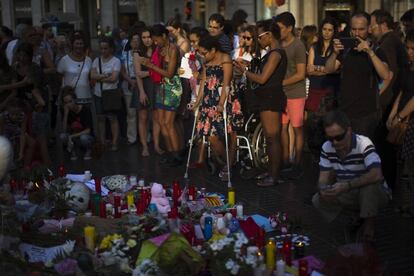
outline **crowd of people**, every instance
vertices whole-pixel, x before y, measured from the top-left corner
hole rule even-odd
[[[257,176],[257,186],[265,187],[300,178],[303,173],[303,151],[307,148],[320,158],[319,192],[314,198],[314,204],[332,218],[336,210],[332,205],[357,205],[361,210],[361,218],[369,219],[367,235],[371,232],[372,221],[385,201],[384,193],[389,193],[388,185],[396,191],[401,190],[400,180],[404,173],[401,160],[408,168],[407,172],[411,181],[414,156],[414,120],[410,116],[414,109],[414,10],[407,11],[401,18],[402,31],[387,10],[377,10],[372,13],[356,12],[345,29],[341,29],[333,18],[325,18],[319,27],[306,26],[299,32],[294,17],[289,11],[266,20],[247,22],[247,14],[239,9],[230,21],[219,14],[210,15],[207,28],[196,26],[191,28],[175,19],[148,27],[144,22],[137,22],[128,30],[113,30],[110,35],[99,37],[99,51],[95,54],[82,31],[75,31],[69,35],[55,35],[50,24],[39,26],[17,25],[15,32],[4,26],[0,28],[0,64],[0,134],[8,138],[13,147],[15,166],[29,169],[36,159],[50,166],[49,143],[52,132],[64,146],[73,161],[81,155],[85,161],[94,158],[93,149],[98,148],[118,151],[122,126],[126,126],[126,138],[129,146],[140,142],[143,158],[152,153],[162,155],[161,162],[171,166],[183,165],[193,120],[196,120],[196,135],[199,139],[196,161],[191,164],[191,168],[205,168],[206,140],[217,160],[223,161],[219,176],[223,181],[231,177],[236,159],[237,135],[242,132],[248,114],[258,113],[266,140],[269,170]],[[387,140],[388,133],[402,125],[407,126],[401,143],[394,145]],[[411,214],[403,201],[398,207],[402,213]],[[149,146],[149,139],[153,142],[153,151]],[[229,139],[227,152],[224,140]]]

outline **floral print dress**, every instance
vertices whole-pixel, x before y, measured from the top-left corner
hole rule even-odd
[[[206,66],[206,80],[204,86],[203,99],[200,108],[200,115],[197,127],[199,135],[204,136],[224,136],[225,134],[223,113],[219,112],[215,109],[220,100],[220,90],[222,89],[224,77],[222,65]],[[243,125],[243,116],[242,116],[240,103],[233,93],[231,92],[226,106],[227,114],[227,128],[228,134]]]

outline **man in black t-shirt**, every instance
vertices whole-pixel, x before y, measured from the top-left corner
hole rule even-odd
[[[225,20],[223,16],[220,14],[213,14],[209,17],[208,28],[209,34],[214,37],[217,37],[222,51],[230,55],[231,55],[232,49],[233,51],[232,43],[227,35],[223,32]]]
[[[380,118],[379,89],[379,79],[385,80],[389,78],[390,71],[389,71],[385,55],[381,49],[374,50],[372,44],[368,39],[368,32],[370,21],[370,16],[366,13],[356,13],[351,20],[351,32],[353,37],[357,39],[357,46],[346,49],[339,39],[334,39],[334,51],[326,63],[325,70],[327,74],[335,72],[335,63],[337,59],[341,65],[341,79],[340,90],[338,96],[339,110],[344,111],[351,121],[351,127],[357,134],[361,134],[373,140]]]
[[[91,160],[91,149],[94,139],[92,135],[92,116],[89,109],[75,103],[75,97],[71,88],[64,88],[63,95],[62,95],[64,107],[63,132],[60,136],[62,142],[66,145],[69,152],[71,152],[71,160],[77,160],[77,150],[82,147],[85,151],[84,160]]]

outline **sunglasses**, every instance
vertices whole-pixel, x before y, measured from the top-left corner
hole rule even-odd
[[[247,41],[253,40],[252,39],[252,37],[244,36],[242,36],[243,39]]]
[[[270,32],[265,32],[263,33],[259,35],[258,34],[258,39],[260,39],[265,35],[269,33]]]
[[[342,141],[345,137],[348,131],[346,130],[344,133],[337,135],[333,137],[327,136],[326,138],[331,142],[335,141],[338,142]]]

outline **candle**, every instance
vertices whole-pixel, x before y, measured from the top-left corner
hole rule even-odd
[[[60,166],[59,164],[58,171],[58,176],[61,177],[65,177],[65,168],[63,164],[61,164]]]
[[[130,185],[132,186],[136,186],[137,184],[137,180],[136,176],[130,176],[129,181],[130,181]]]
[[[276,268],[276,276],[285,276],[285,262],[281,259],[277,261]]]
[[[204,237],[207,242],[212,236],[213,225],[212,224],[212,217],[205,217],[204,233]]]
[[[295,259],[300,259],[304,257],[305,253],[304,254],[305,246],[304,242],[300,241],[297,241],[294,246],[295,250]]]
[[[108,202],[105,206],[106,212],[106,216],[110,218],[113,216],[113,205],[109,203]]]
[[[100,202],[101,198],[100,194],[94,194],[93,197],[93,208],[94,206],[93,211],[95,216],[99,216],[100,214]]]
[[[129,193],[127,196],[127,201],[128,209],[131,210],[129,209],[134,208],[134,197],[133,193]]]
[[[91,180],[92,175],[90,171],[88,170],[84,172],[84,181],[88,181]]]
[[[196,190],[194,186],[190,186],[188,190],[188,197],[190,201],[192,201],[196,200]]]
[[[116,218],[120,218],[121,216],[121,200],[120,196],[114,196],[114,217]]]
[[[299,272],[298,276],[308,276],[308,264],[307,260],[300,260],[299,263]]]
[[[94,252],[95,248],[95,227],[91,226],[86,226],[84,229],[84,235],[86,248],[91,251]]]
[[[101,218],[105,218],[107,217],[106,206],[104,201],[102,199],[100,202],[100,212],[99,210],[100,216]]]
[[[291,240],[289,238],[285,238],[285,239],[283,243],[283,253],[286,264],[286,265],[290,266],[292,265],[291,261]]]
[[[243,218],[243,206],[242,204],[238,204],[236,208],[237,218],[239,219]]]
[[[136,209],[137,211],[137,215],[141,215],[144,214],[144,210],[145,210],[144,206],[144,202],[142,199],[138,201]]]
[[[101,179],[99,177],[95,177],[95,191],[97,194],[101,194]]]
[[[235,203],[235,193],[234,188],[230,187],[228,189],[228,204],[230,205],[234,205]]]
[[[173,193],[172,198],[173,196],[174,205],[178,205],[179,202],[178,202],[180,195],[180,186],[178,181],[174,181],[172,187]]]
[[[266,267],[269,271],[273,271],[275,266],[275,242],[273,238],[272,239],[271,237],[266,245]]]
[[[145,185],[145,180],[141,178],[138,182],[138,184],[140,187],[144,187]]]

